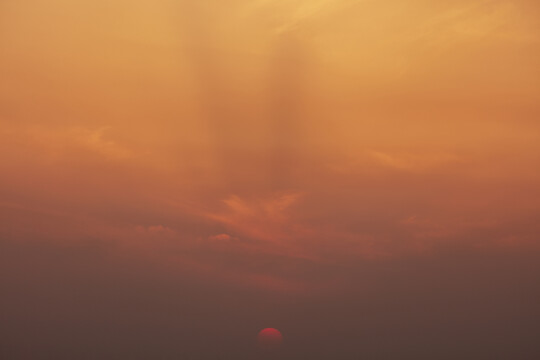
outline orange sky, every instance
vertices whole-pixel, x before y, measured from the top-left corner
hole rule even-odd
[[[540,4],[534,0],[413,0],[242,0],[174,1],[170,0],[8,1],[0,3],[0,234],[5,242],[75,246],[96,242],[117,256],[133,257],[141,264],[151,263],[175,274],[276,293],[325,294],[350,285],[359,263],[431,257],[456,247],[464,251],[537,252],[540,244]]]

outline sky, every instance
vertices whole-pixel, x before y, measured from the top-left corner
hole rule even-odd
[[[0,3],[0,345],[0,357],[8,359],[476,359],[536,359],[540,357],[540,120],[540,4],[534,0],[199,0],[121,0],[67,1],[5,0]],[[284,339],[281,349],[268,354],[257,347],[257,332],[268,327],[280,329]]]

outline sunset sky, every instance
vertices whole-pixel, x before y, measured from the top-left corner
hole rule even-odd
[[[339,359],[540,359],[540,2],[531,0],[94,0],[3,0],[0,7],[0,359]],[[257,333],[268,326],[281,330],[285,341],[277,353],[261,353],[256,344]]]

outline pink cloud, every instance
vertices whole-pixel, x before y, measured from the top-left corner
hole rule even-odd
[[[211,236],[208,237],[208,240],[218,242],[225,242],[238,241],[239,239],[235,237],[233,237],[227,234],[223,233],[221,234],[219,234]]]

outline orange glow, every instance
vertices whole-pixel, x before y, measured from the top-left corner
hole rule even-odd
[[[259,332],[258,337],[258,342],[260,347],[267,350],[274,350],[280,347],[283,341],[282,333],[278,330],[273,328],[265,328]]]
[[[432,254],[449,247],[538,249],[540,182],[540,84],[539,9],[536,1],[310,1],[209,1],[205,6],[196,1],[120,1],[75,2],[57,1],[8,1],[1,5],[0,111],[1,235],[17,241],[37,240],[54,243],[77,243],[99,238],[121,252],[135,252],[164,264],[188,264],[227,281],[272,289],[324,289],[334,281],[330,272],[314,277],[306,267],[353,266],[358,261],[373,261]],[[276,258],[275,266],[260,266],[259,260]]]
[[[1,0],[0,5],[0,359],[182,359],[191,360],[314,359],[539,359],[540,265],[540,0]],[[279,352],[259,351],[282,344],[280,331],[258,328],[274,324],[286,335]]]

